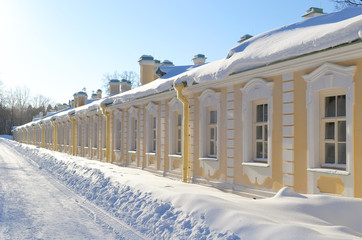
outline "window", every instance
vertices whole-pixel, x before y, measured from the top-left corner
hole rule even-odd
[[[331,96],[323,97],[322,102],[324,106],[322,115],[321,124],[322,134],[321,138],[322,140],[322,144],[321,148],[324,149],[322,156],[322,162],[324,162],[325,166],[333,167],[333,163],[337,167],[346,168],[342,165],[346,164],[346,95],[338,95],[336,96]]]
[[[116,150],[120,150],[121,148],[122,129],[122,123],[121,119],[117,119],[115,116],[114,127],[114,142],[115,146],[114,144]]]
[[[254,161],[267,162],[268,154],[268,105],[266,104],[255,104],[254,109],[254,124],[253,128],[254,134],[253,133],[254,147],[253,145],[254,151]]]
[[[101,117],[102,125],[102,131],[101,129],[102,136],[101,134],[102,140],[102,148],[106,148],[106,117],[104,116]]]
[[[200,160],[209,161],[215,161],[219,159],[219,151],[218,153],[219,145],[218,136],[220,136],[219,132],[219,128],[220,120],[219,122],[220,112],[220,94],[211,89],[207,89],[198,97],[200,102],[199,106],[200,108],[199,114],[200,123],[199,121],[200,131],[200,141]]]
[[[243,165],[251,165],[255,166],[268,167],[271,162],[271,144],[272,146],[271,137],[272,122],[273,98],[273,82],[268,82],[260,78],[256,78],[249,81],[241,90],[243,95],[242,100],[242,128],[243,146],[242,144],[243,152]]]
[[[311,173],[321,171],[320,168],[331,168],[343,170],[347,172],[352,172],[353,150],[353,122],[352,115],[354,99],[354,88],[353,77],[355,66],[346,67],[328,63],[326,63],[321,66],[309,74],[303,77],[307,83],[306,99],[307,115],[307,127],[308,139],[307,143],[308,151],[308,168]]]
[[[93,119],[94,123],[93,134],[93,147],[96,148],[98,147],[98,126],[97,117],[96,115]]]
[[[128,146],[130,151],[137,151],[138,137],[138,110],[136,107],[132,106],[128,111],[129,117],[128,115],[129,137],[129,142]]]
[[[138,137],[137,139],[138,135],[137,137],[138,132],[137,125],[138,125],[137,120],[135,117],[132,121],[132,131],[133,135],[132,144],[132,149],[133,151],[137,151],[137,145]]]
[[[175,97],[170,100],[168,104],[169,106],[169,137],[169,156],[171,156],[180,155],[176,157],[179,157],[182,153],[182,139],[183,135],[182,128],[183,121],[182,108],[183,110],[182,103]]]
[[[217,155],[217,111],[215,110],[209,110],[208,129],[208,142],[209,142],[208,146],[208,150],[207,152],[209,157],[216,157]]]
[[[178,113],[176,113],[177,117],[176,132],[176,154],[181,155],[182,151],[182,114]]]
[[[158,106],[155,102],[151,102],[145,107],[146,111],[146,149],[148,153],[156,153],[157,149],[157,122]]]
[[[151,133],[151,152],[156,152],[157,136],[157,121],[156,117],[152,117],[151,120],[152,118]]]

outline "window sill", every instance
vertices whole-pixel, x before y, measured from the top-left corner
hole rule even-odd
[[[351,173],[345,170],[334,169],[330,168],[308,168],[307,171],[309,172],[313,172],[324,173],[336,175],[344,175],[346,176],[351,174]]]
[[[130,150],[130,151],[127,152],[131,154],[136,154],[138,152],[134,150]]]
[[[243,162],[242,165],[245,166],[260,167],[266,168],[271,166],[267,163],[259,162]]]
[[[114,152],[121,152],[121,150],[119,149],[114,149]]]
[[[150,156],[155,156],[157,154],[154,152],[148,152],[146,153],[145,154],[145,155]]]
[[[200,161],[218,161],[218,159],[217,158],[205,157],[203,158],[199,158]]]
[[[183,155],[175,154],[169,154],[168,157],[176,158],[180,158],[181,160],[182,156]]]

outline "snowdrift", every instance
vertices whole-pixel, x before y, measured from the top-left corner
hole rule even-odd
[[[321,195],[306,195],[298,194],[289,188],[283,188],[272,198],[260,200],[247,199],[236,195],[222,192],[212,188],[192,184],[188,184],[153,175],[141,170],[121,167],[111,164],[68,155],[21,144],[6,140],[2,140],[13,146],[15,150],[28,157],[29,161],[33,161],[41,168],[51,173],[54,177],[85,198],[94,203],[151,239],[298,239],[351,239],[362,238],[362,226],[359,221],[362,211],[362,200],[358,199]]]

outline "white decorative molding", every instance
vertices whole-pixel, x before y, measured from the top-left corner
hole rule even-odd
[[[325,63],[309,74],[303,76],[303,77],[307,84],[306,97],[307,119],[307,150],[308,167],[309,171],[308,192],[312,193],[316,192],[315,188],[317,179],[316,175],[312,175],[317,172],[309,169],[318,169],[322,166],[321,162],[320,137],[320,117],[321,111],[320,106],[321,96],[325,94],[332,94],[335,92],[339,93],[344,92],[346,95],[346,147],[347,154],[346,159],[346,172],[353,175],[353,114],[354,92],[354,84],[353,75],[356,67],[352,66],[346,67],[330,63]],[[348,190],[348,192],[353,192],[353,190]]]
[[[242,119],[243,141],[243,162],[249,162],[253,161],[252,156],[252,150],[253,148],[251,139],[253,139],[252,129],[253,115],[253,101],[265,99],[268,105],[268,161],[267,159],[268,164],[271,164],[272,148],[272,143],[271,139],[272,135],[273,123],[272,121],[273,117],[273,82],[267,82],[260,78],[254,78],[247,83],[244,87],[240,89],[242,93]]]
[[[209,107],[216,107],[217,111],[217,135],[219,139],[220,133],[220,93],[217,92],[211,89],[205,89],[198,98],[199,100],[199,122],[200,120],[199,127],[199,132],[200,136],[199,141],[199,158],[208,158],[207,153],[207,123],[207,109]],[[216,159],[220,159],[220,141],[218,138],[217,143],[217,150],[218,148]]]
[[[183,106],[181,102],[175,97],[171,99],[168,104],[169,106],[169,138],[168,136],[169,142],[169,154],[173,155],[174,154],[176,153],[176,143],[177,139],[176,132],[176,128],[175,130],[177,120],[176,118],[177,116],[175,115],[179,113],[183,115]]]

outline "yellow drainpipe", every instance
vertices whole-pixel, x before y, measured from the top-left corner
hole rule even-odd
[[[106,118],[106,162],[109,162],[110,160],[110,121],[111,115],[110,117],[110,112],[107,112],[107,106],[106,104],[102,104],[101,107],[102,113]]]
[[[51,123],[53,127],[53,150],[56,151],[57,151],[57,123],[56,123],[54,118],[52,118],[51,121]]]
[[[36,136],[35,125],[32,125],[33,131],[33,144],[35,147],[36,143]]]
[[[41,123],[39,123],[40,128],[41,126],[41,147],[44,148],[45,148],[45,132],[44,127],[42,121]]]
[[[68,115],[73,125],[73,153],[71,153],[75,156],[77,152],[76,149],[77,149],[76,142],[76,119],[74,115],[74,112],[73,112]]]
[[[29,129],[28,127],[24,128],[26,129],[27,135],[27,144],[30,144],[30,140]]]
[[[183,146],[182,153],[183,157],[182,174],[182,181],[185,182],[189,182],[188,173],[188,155],[189,157],[188,150],[188,129],[189,113],[188,108],[189,110],[189,103],[185,96],[182,93],[183,88],[184,90],[185,85],[183,84],[174,85],[177,92],[177,98],[182,102],[183,106]]]

